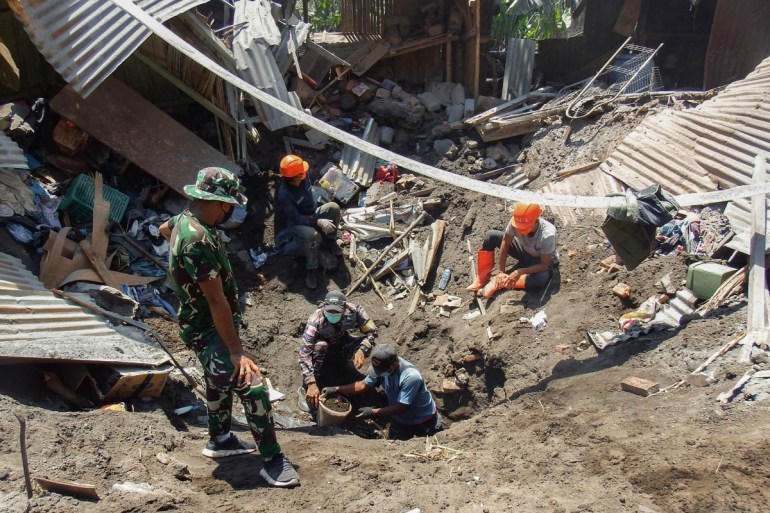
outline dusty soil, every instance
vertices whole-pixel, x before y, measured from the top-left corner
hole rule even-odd
[[[586,342],[586,330],[615,330],[618,317],[659,292],[654,283],[669,272],[677,285],[684,279],[689,261],[684,255],[649,259],[633,272],[597,273],[597,262],[613,254],[594,224],[559,226],[558,248],[562,258],[560,274],[545,294],[509,291],[487,303],[488,316],[463,321],[466,306],[444,319],[427,305],[408,318],[408,298],[397,302],[389,311],[370,289],[358,290],[349,300],[363,303],[380,328],[380,342],[392,343],[422,372],[451,425],[427,446],[423,438],[400,443],[364,438],[342,429],[311,426],[297,405],[296,390],[301,383],[296,354],[305,320],[329,288],[345,288],[357,274],[346,261],[314,291],[304,289],[302,262],[273,256],[258,273],[236,254],[272,237],[272,213],[267,202],[233,239],[233,259],[241,288],[248,296],[242,338],[268,371],[273,384],[288,396],[277,408],[280,442],[300,473],[303,485],[293,490],[270,489],[258,475],[262,460],[253,454],[214,462],[199,454],[207,438],[204,413],[198,410],[176,418],[171,410],[194,403],[194,397],[176,375],[158,400],[137,402],[135,412],[73,412],[39,385],[40,368],[7,367],[0,378],[0,500],[4,511],[24,511],[26,506],[15,410],[26,414],[29,459],[32,474],[93,484],[102,498],[94,502],[37,490],[31,502],[33,512],[269,511],[405,512],[415,507],[424,512],[759,512],[770,511],[770,445],[767,434],[769,402],[740,401],[723,407],[716,402],[717,394],[731,388],[750,366],[738,363],[736,350],[718,359],[707,369],[717,381],[704,389],[685,386],[646,398],[621,391],[619,382],[630,375],[656,381],[662,388],[678,382],[746,326],[746,298],[742,295],[706,319],[695,319],[681,329],[656,333],[598,352]],[[486,229],[503,227],[509,212],[501,201],[437,185],[450,204],[440,216],[449,222],[438,271],[449,265],[454,271],[447,292],[470,299],[464,288],[470,280],[465,238],[477,247]],[[553,131],[565,129],[556,125],[535,135],[532,142],[552,140],[516,158],[530,166],[552,171],[572,165]],[[156,318],[148,320],[162,333],[184,365],[196,366],[195,358],[178,339],[173,323]],[[637,121],[612,120],[614,136],[589,150],[599,156]],[[441,381],[460,372],[469,375],[467,390],[444,396]],[[519,321],[544,308],[549,322],[541,332]],[[572,127],[571,140],[590,144],[593,123]],[[632,296],[623,302],[609,292],[620,280],[633,288]],[[469,208],[477,208],[476,223],[467,234],[458,228]],[[525,306],[522,314],[501,314],[499,308],[508,301]],[[249,192],[269,198],[270,184],[263,183]],[[159,452],[179,462],[160,463]],[[487,340],[487,323],[499,338]],[[249,438],[244,426],[237,425],[241,436]],[[186,464],[190,476],[176,470]]]

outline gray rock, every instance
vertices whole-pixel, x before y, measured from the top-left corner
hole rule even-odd
[[[434,153],[440,156],[444,155],[455,145],[451,139],[439,139],[434,141],[433,146]]]

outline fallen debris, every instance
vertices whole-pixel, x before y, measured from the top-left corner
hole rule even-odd
[[[96,490],[95,486],[71,481],[59,480],[53,480],[36,476],[35,480],[42,489],[53,492],[80,497],[99,500],[100,498]]]
[[[646,379],[635,377],[629,377],[620,382],[622,390],[633,393],[640,396],[647,397],[658,392],[660,389],[658,383]]]

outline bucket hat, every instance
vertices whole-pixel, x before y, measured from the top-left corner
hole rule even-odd
[[[203,200],[218,201],[245,206],[248,198],[239,191],[240,187],[240,183],[237,177],[232,173],[225,169],[217,167],[207,167],[200,170],[197,175],[196,183],[193,185],[186,185],[183,190],[189,197]]]

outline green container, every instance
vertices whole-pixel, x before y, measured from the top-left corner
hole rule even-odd
[[[87,174],[81,174],[72,181],[60,205],[59,210],[68,212],[72,221],[78,224],[86,224],[91,222],[93,217],[93,208],[95,185],[93,178]],[[103,189],[103,198],[110,202],[109,219],[116,222],[120,221],[128,205],[129,200],[128,196],[104,184]]]
[[[736,269],[720,264],[712,262],[697,262],[690,265],[688,269],[686,286],[700,299],[709,299],[716,291],[730,276],[736,272]]]

